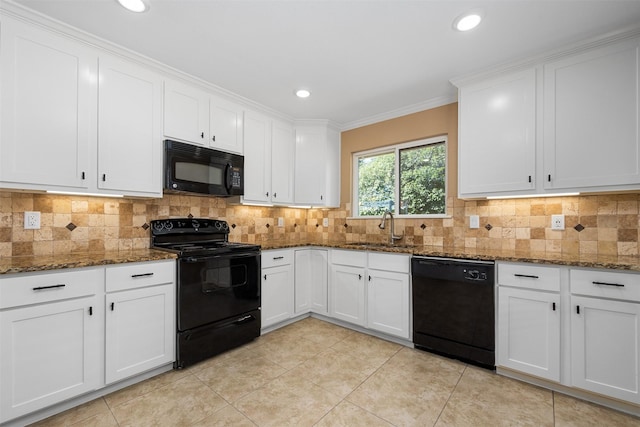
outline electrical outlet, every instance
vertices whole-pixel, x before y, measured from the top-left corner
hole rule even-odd
[[[24,229],[40,229],[40,212],[38,211],[25,211],[24,214]]]
[[[277,222],[277,226],[280,227],[284,227],[284,221],[283,217],[278,217]]]
[[[327,218],[323,218],[323,227],[328,227],[329,225],[329,219]]]
[[[479,227],[479,216],[477,215],[470,215],[469,220],[469,228],[474,229],[478,229]]]
[[[560,214],[556,215],[551,215],[551,229],[554,230],[564,230],[565,228],[565,219],[563,214]]]

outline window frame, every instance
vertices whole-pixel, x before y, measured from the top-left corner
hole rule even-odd
[[[358,203],[359,189],[359,176],[358,163],[360,158],[369,156],[393,153],[395,157],[394,172],[395,183],[394,188],[395,195],[394,212],[392,212],[396,218],[402,218],[406,219],[417,218],[448,218],[451,216],[447,213],[448,181],[449,168],[448,157],[448,139],[446,135],[420,139],[356,152],[352,153],[352,186],[351,213],[350,219],[364,219],[379,218],[381,215],[359,215]],[[422,146],[439,144],[444,142],[445,150],[445,212],[441,214],[399,214],[400,204],[399,198],[400,190],[400,150]]]

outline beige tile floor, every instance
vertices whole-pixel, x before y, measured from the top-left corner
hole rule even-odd
[[[181,371],[172,371],[95,400],[35,424],[41,426],[321,426],[630,426],[640,426],[640,419],[566,396],[500,376],[492,372],[420,351],[408,348],[311,318],[307,318],[261,337],[250,344]]]

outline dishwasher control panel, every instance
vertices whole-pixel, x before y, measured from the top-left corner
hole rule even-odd
[[[485,281],[488,279],[486,271],[482,271],[474,269],[465,269],[463,270],[464,276],[464,278],[468,280],[481,281]]]

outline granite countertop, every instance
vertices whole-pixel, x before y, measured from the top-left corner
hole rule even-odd
[[[101,252],[77,254],[69,254],[50,256],[28,256],[6,257],[0,258],[0,274],[31,272],[95,266],[136,262],[140,262],[169,259],[175,259],[176,255],[168,252],[150,249],[137,249],[133,250],[106,252]]]
[[[408,254],[408,255],[441,257],[493,261],[504,261],[559,265],[590,268],[605,268],[640,272],[640,257],[636,256],[568,255],[548,253],[523,252],[504,250],[478,249],[465,249],[425,246],[376,244],[333,242],[312,243],[270,242],[261,244],[262,250],[280,249],[304,247],[326,247],[351,250],[361,250]],[[151,249],[139,249],[135,250],[47,256],[6,257],[0,259],[0,274],[31,272],[135,262],[141,262],[168,259],[175,259],[176,255],[168,252]]]
[[[262,244],[262,250],[301,247],[327,247],[343,249],[349,249],[410,254],[408,255],[442,257],[491,261],[504,261],[559,265],[590,268],[603,268],[634,271],[640,272],[640,257],[636,256],[571,255],[556,253],[543,253],[485,249],[465,249],[429,246],[396,245],[356,243],[334,243],[330,242],[316,243],[274,243]]]

